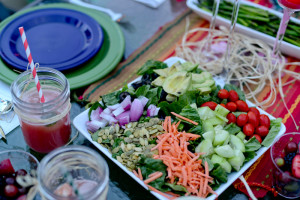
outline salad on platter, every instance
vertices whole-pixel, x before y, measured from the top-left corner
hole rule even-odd
[[[254,161],[257,156],[262,155],[270,146],[277,135],[284,132],[280,118],[276,119],[262,111],[246,100],[243,91],[233,85],[226,84],[223,88],[217,84],[210,73],[202,70],[195,64],[188,62],[177,62],[170,67],[164,62],[149,60],[137,72],[141,78],[117,91],[101,96],[101,101],[92,104],[87,113],[88,117],[84,127],[92,140],[109,150],[111,156],[133,173],[150,189],[167,199],[185,195],[194,195],[204,198],[220,194],[224,189],[217,191],[224,184],[231,184],[235,172],[242,174]]]

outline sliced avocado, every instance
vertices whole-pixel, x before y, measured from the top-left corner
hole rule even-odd
[[[166,78],[165,82],[163,84],[163,89],[169,94],[175,95],[176,96],[180,96],[180,95],[185,93],[190,86],[191,82],[191,74],[186,72],[180,71],[182,72],[177,72],[170,76]]]
[[[163,69],[157,69],[153,70],[155,73],[159,75],[164,77],[168,77],[169,72],[170,68],[165,68]]]
[[[190,62],[186,62],[182,64],[181,65],[182,69],[188,72],[192,71],[198,67],[198,64],[194,64]]]
[[[208,94],[212,91],[210,87],[204,87],[196,89],[199,90],[200,94],[203,95]]]
[[[166,100],[170,102],[171,102],[175,101],[177,97],[171,94],[169,94],[166,96]]]
[[[162,76],[157,77],[153,82],[152,80],[151,85],[158,86],[162,86],[166,78]]]
[[[192,81],[193,83],[197,83],[199,84],[203,83],[207,80],[208,80],[212,79],[212,75],[208,72],[203,72],[199,74],[196,73],[192,73]]]

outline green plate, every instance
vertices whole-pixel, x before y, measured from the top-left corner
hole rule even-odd
[[[0,33],[6,25],[11,21],[17,17],[25,13],[40,9],[53,8],[62,8],[71,9],[75,10],[80,11],[94,18],[101,26],[103,30],[104,36],[104,41],[100,50],[94,57],[84,64],[76,69],[71,71],[63,72],[68,79],[72,90],[88,85],[104,77],[117,66],[124,54],[125,43],[123,34],[118,24],[113,21],[106,15],[98,11],[77,6],[70,4],[61,3],[57,4],[49,4],[36,7],[25,10],[17,13],[9,17],[3,21],[0,25]],[[18,75],[18,73],[4,63],[0,57],[0,79],[9,84],[10,84],[15,80]]]

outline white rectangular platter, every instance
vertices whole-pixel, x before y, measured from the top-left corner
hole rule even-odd
[[[110,159],[115,163],[136,181],[140,184],[147,189],[146,185],[139,179],[130,171],[123,165],[113,158],[112,157],[111,153],[105,148],[98,143],[92,140],[92,139],[89,132],[88,132],[85,124],[88,119],[88,110],[86,110],[80,114],[73,119],[73,124],[80,133],[84,136],[93,144],[103,153]],[[219,188],[215,192],[220,195],[225,190],[255,162],[259,157],[267,151],[269,147],[262,147],[257,151],[257,155],[251,160],[244,164],[244,166],[237,172],[233,172],[228,175],[228,181],[225,183],[221,184]],[[169,67],[173,65],[175,63],[179,61],[182,62],[186,62],[182,59],[177,57],[172,57],[164,61]],[[274,140],[284,134],[286,130],[285,126],[282,123],[281,126],[280,131],[277,136]],[[151,193],[159,199],[163,200],[167,199],[166,198],[155,192],[151,191]],[[258,108],[261,114],[262,113],[268,115],[270,119],[274,119],[275,118],[264,111],[259,108]],[[217,197],[215,195],[212,195],[206,199],[210,200],[214,199]],[[254,104],[248,101],[247,100],[247,104],[252,107],[252,106],[256,106]],[[215,83],[222,86],[222,82],[220,85],[217,79]],[[140,79],[140,78],[137,79],[133,81],[134,82]]]
[[[275,37],[270,36],[261,32],[255,30],[239,24],[236,24],[235,29],[238,32],[246,35],[250,37],[259,39],[272,46],[274,46],[273,45],[275,41]],[[290,43],[283,41],[282,42],[281,47],[280,49],[282,53],[296,58],[300,59],[300,47],[294,45]],[[195,12],[195,13],[209,21],[211,20],[212,14],[212,13],[202,9],[197,6],[198,0],[187,0],[187,6]],[[241,0],[241,5],[243,4],[251,6],[265,10],[279,17],[280,18],[282,18],[283,14],[282,13],[266,7],[262,6],[258,4],[243,0]],[[216,26],[220,26],[221,25],[225,26],[229,28],[230,24],[230,20],[223,18],[224,17],[217,16],[216,21]],[[300,25],[300,20],[295,18],[291,18],[291,20]],[[232,1],[234,0],[229,0]]]

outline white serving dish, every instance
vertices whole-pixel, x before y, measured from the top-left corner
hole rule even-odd
[[[93,144],[103,153],[115,163],[136,181],[141,184],[141,185],[147,189],[146,185],[131,172],[123,165],[113,158],[112,157],[111,153],[105,148],[98,143],[92,140],[92,139],[87,129],[85,124],[88,119],[88,109],[81,113],[73,119],[73,124],[80,133],[84,136]],[[228,181],[225,183],[221,184],[219,188],[215,192],[220,195],[225,190],[240,176],[258,159],[261,155],[267,151],[269,147],[262,147],[258,152],[257,150],[257,155],[251,160],[246,163],[245,164],[240,170],[239,172],[233,172],[228,175]],[[181,62],[185,62],[186,61],[182,59],[177,57],[172,57],[166,60],[165,61],[165,62],[169,67],[175,63],[179,61]],[[276,138],[280,137],[281,135],[285,133],[286,129],[286,127],[282,124],[281,123],[281,128]],[[151,191],[151,193],[159,199],[164,200],[166,200],[166,198],[155,192]],[[274,119],[274,117],[259,108],[258,108],[261,113],[268,115],[270,119]],[[211,200],[216,198],[216,196],[214,195],[211,196],[206,199]],[[248,101],[247,100],[247,104],[250,106],[255,106],[254,104]],[[216,80],[216,84],[218,84],[220,80]],[[137,79],[133,81],[134,82],[140,79],[141,78],[137,78]],[[128,84],[130,85],[133,82]]]
[[[259,39],[263,41],[272,46],[273,46],[275,39],[276,38],[263,33],[244,26],[237,23],[235,27],[235,31],[246,35],[255,38]],[[300,47],[298,47],[290,43],[283,41],[282,42],[280,49],[282,53],[296,58],[300,59]],[[198,1],[196,0],[187,0],[187,6],[199,15],[209,21],[211,20],[212,14],[211,12],[208,12],[200,8],[196,5]],[[241,5],[244,4],[259,8],[266,10],[270,13],[274,14],[280,18],[282,18],[283,14],[282,13],[266,7],[262,6],[258,4],[243,0],[241,0]],[[230,24],[230,20],[224,18],[219,16],[217,16],[216,21],[216,26],[220,26],[221,25],[225,26],[229,28]],[[295,18],[291,18],[291,21],[293,21],[299,24],[300,27],[300,20]],[[234,0],[229,0],[232,1]]]

